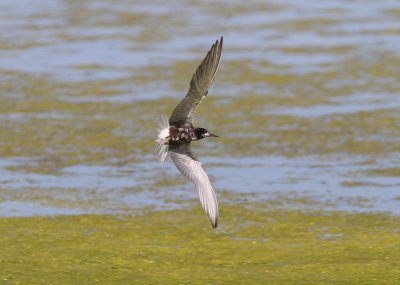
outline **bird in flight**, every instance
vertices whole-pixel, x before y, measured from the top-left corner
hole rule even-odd
[[[223,37],[218,40],[212,46],[192,77],[189,89],[186,95],[183,99],[175,108],[168,120],[165,116],[161,116],[159,120],[157,129],[158,133],[157,141],[157,155],[159,160],[163,162],[168,154],[180,172],[188,179],[193,182],[198,192],[201,204],[206,213],[209,217],[213,228],[217,228],[219,212],[216,196],[209,179],[201,164],[193,155],[190,148],[191,142],[209,137],[219,137],[204,128],[198,128],[193,126],[193,115],[197,107],[203,99],[208,94],[208,90],[215,76],[220,62],[223,43]]]

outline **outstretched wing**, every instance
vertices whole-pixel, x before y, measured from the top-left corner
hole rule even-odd
[[[169,120],[170,125],[181,125],[187,123],[192,123],[192,116],[196,108],[204,97],[207,95],[209,88],[215,76],[220,62],[223,42],[223,37],[221,37],[220,41],[216,41],[208,52],[206,56],[198,67],[191,80],[189,89],[187,94],[181,102],[175,108]]]
[[[180,172],[187,178],[194,183],[199,195],[200,201],[203,208],[209,217],[211,221],[213,228],[217,228],[219,212],[216,196],[212,187],[209,179],[207,175],[202,167],[200,162],[195,159],[191,153],[190,148],[190,144],[183,144],[181,145],[170,145],[169,152],[171,158],[174,163]]]

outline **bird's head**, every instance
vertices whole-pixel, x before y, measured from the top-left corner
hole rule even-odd
[[[195,132],[196,137],[198,140],[201,139],[209,137],[215,137],[219,138],[219,136],[211,133],[206,129],[202,128],[195,128],[194,132]]]

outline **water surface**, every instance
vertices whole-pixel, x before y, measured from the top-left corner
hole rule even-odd
[[[196,113],[196,124],[210,128],[221,136],[220,140],[198,142],[193,145],[195,154],[204,162],[223,206],[242,198],[273,200],[283,207],[359,211],[383,211],[398,214],[400,193],[399,140],[400,83],[398,79],[400,59],[400,5],[395,1],[368,2],[362,1],[256,1],[247,6],[239,1],[222,4],[176,2],[168,4],[119,1],[117,5],[109,1],[40,1],[20,0],[0,3],[0,24],[4,32],[0,36],[1,105],[0,110],[0,216],[130,212],[143,206],[164,209],[185,207],[197,197],[192,185],[183,179],[171,163],[159,164],[154,155],[155,124],[159,114],[169,114],[186,92],[190,77],[212,43],[223,34],[225,43],[221,68],[207,98]]]

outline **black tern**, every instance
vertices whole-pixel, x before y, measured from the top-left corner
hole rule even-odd
[[[203,128],[197,128],[193,126],[193,115],[197,107],[203,99],[208,94],[208,90],[214,78],[220,63],[223,41],[223,37],[218,40],[212,46],[192,77],[189,90],[184,98],[175,108],[168,121],[165,116],[161,116],[159,120],[157,129],[158,133],[157,144],[158,158],[162,163],[168,154],[180,172],[188,179],[193,182],[198,192],[201,204],[206,213],[209,217],[213,228],[217,228],[219,212],[216,196],[209,179],[201,164],[193,155],[190,148],[191,142],[209,137],[219,137]]]

